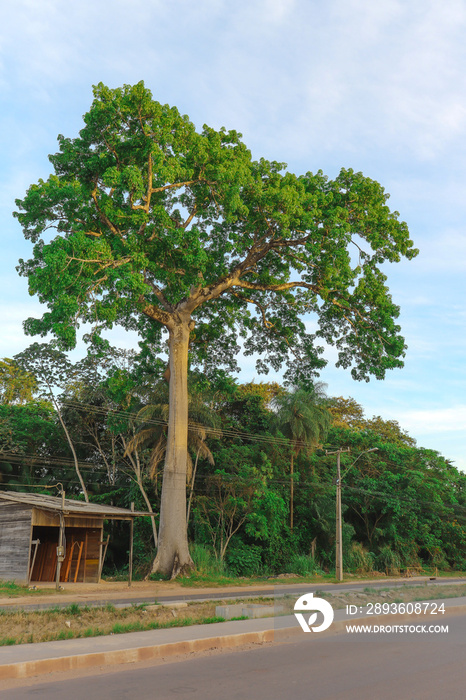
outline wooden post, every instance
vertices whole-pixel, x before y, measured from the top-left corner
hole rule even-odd
[[[101,551],[101,556],[99,570],[98,580],[100,583],[101,579],[101,576],[105,559],[108,546],[109,542],[110,535],[107,535],[107,539],[105,543],[103,541],[100,543]],[[105,545],[104,549],[102,554],[102,546]]]
[[[83,578],[82,582],[85,583],[86,579],[87,554],[88,552],[88,530],[87,527],[85,532],[84,551],[83,572]]]
[[[37,553],[38,545],[40,544],[40,540],[36,539],[31,542],[31,545],[34,545],[34,552],[32,560],[32,564],[31,564],[29,569],[28,570],[28,578],[27,582],[29,586],[34,568]]]
[[[293,451],[291,455],[290,476],[290,529],[293,533],[294,520],[293,516],[294,506],[294,456]]]
[[[132,517],[130,524],[130,540],[129,563],[129,570],[128,587],[131,587],[132,583],[132,577],[133,555],[133,546],[134,524],[134,517]],[[134,511],[134,502],[131,502],[131,511],[135,512]]]
[[[65,506],[65,492],[62,484],[57,484],[57,486],[61,486],[61,498],[62,496],[60,519],[59,533],[57,551],[56,585],[57,592],[60,588],[60,578],[62,562],[64,561],[64,536],[65,518],[64,514]]]
[[[341,477],[340,458],[342,452],[349,452],[351,448],[340,448],[333,452],[326,451],[326,455],[337,454],[337,473],[335,482],[336,484],[336,518],[335,557],[335,576],[338,581],[343,581],[343,563],[342,540],[342,522],[341,499]]]
[[[99,544],[99,554],[98,569],[97,582],[100,583],[100,576],[102,568],[102,564],[103,546],[104,545],[103,538],[103,519],[102,522],[102,526],[100,539]]]
[[[64,514],[60,512],[60,521],[58,542],[57,551],[57,557],[56,580],[56,590],[58,591],[60,588],[60,582],[61,566],[64,559],[64,548],[63,544],[64,538],[63,539],[64,529]]]
[[[74,578],[74,584],[75,582],[76,584],[78,575],[81,559],[84,543],[82,540],[79,544],[79,549],[78,556],[75,573]],[[86,532],[86,536],[87,538],[87,534]]]
[[[341,453],[340,449],[337,453],[337,470],[336,485],[337,489],[336,496],[336,569],[335,574],[337,580],[342,581],[343,579],[343,566],[342,543],[342,525],[341,502],[341,482],[340,459]]]

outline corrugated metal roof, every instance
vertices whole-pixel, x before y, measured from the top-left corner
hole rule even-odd
[[[118,519],[129,518],[137,516],[149,516],[154,514],[146,512],[134,512],[130,510],[106,505],[83,502],[65,498],[64,505],[64,512],[90,516],[94,515],[101,516],[108,519]],[[62,511],[62,498],[50,495],[0,491],[0,507],[2,500],[11,502],[20,503],[43,509],[57,511]]]

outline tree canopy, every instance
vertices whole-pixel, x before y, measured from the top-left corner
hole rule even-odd
[[[380,184],[348,168],[332,180],[320,172],[294,175],[282,163],[254,160],[237,132],[205,127],[199,132],[177,109],[155,102],[143,83],[112,90],[99,83],[78,138],[58,137],[59,151],[49,157],[55,173],[31,186],[15,214],[34,246],[32,259],[19,261],[19,273],[29,279],[29,290],[49,307],[40,319],[28,319],[24,326],[30,335],[53,333],[63,350],[74,347],[79,323],[91,324],[90,337],[98,344],[102,331],[117,324],[139,333],[145,353],[165,351],[163,330],[167,331],[170,369],[169,421],[164,481],[168,501],[162,497],[158,569],[175,572],[190,564],[183,518],[187,444],[187,367],[199,363],[207,374],[222,364],[232,371],[241,344],[246,354],[257,354],[258,372],[288,364],[286,379],[307,384],[324,364],[322,340],[338,348],[338,365],[350,369],[354,379],[383,378],[387,369],[402,367],[406,346],[396,321],[399,311],[388,290],[382,264],[416,256],[406,225],[387,205],[388,196]],[[303,316],[314,315],[319,329],[309,334]]]
[[[53,332],[65,348],[74,347],[79,320],[92,324],[95,332],[118,323],[140,332],[143,340],[154,342],[175,313],[185,309],[197,324],[190,348],[193,359],[217,364],[221,359],[232,361],[238,349],[238,328],[246,335],[246,351],[260,351],[260,364],[280,365],[288,354],[295,354],[313,367],[322,363],[314,335],[306,333],[301,315],[312,312],[319,320],[318,336],[339,347],[339,365],[352,366],[355,378],[382,377],[386,369],[400,366],[405,347],[395,320],[399,313],[387,290],[380,264],[416,255],[405,224],[387,206],[388,196],[377,182],[351,170],[343,170],[334,181],[320,173],[297,176],[285,170],[284,164],[262,160],[255,162],[237,132],[204,128],[200,133],[178,110],[155,102],[143,83],[112,90],[100,84],[94,89],[95,98],[78,138],[58,137],[59,152],[49,157],[56,173],[30,187],[16,214],[27,238],[35,244],[33,258],[20,262],[19,273],[29,278],[30,291],[50,307],[41,319],[28,319],[26,328],[31,334]],[[216,339],[216,356],[212,359],[207,342]],[[50,229],[58,234],[50,239]]]

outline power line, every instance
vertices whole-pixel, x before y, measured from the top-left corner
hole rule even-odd
[[[197,423],[193,423],[188,420],[188,429],[197,430],[201,429],[206,431],[212,437],[220,439],[223,437],[240,438],[256,441],[260,441],[289,447],[292,446],[315,448],[315,445],[299,440],[290,440],[289,438],[269,435],[263,435],[256,433],[250,433],[233,429],[223,428],[217,428]],[[151,425],[160,425],[166,427],[168,426],[168,420],[153,418],[149,419],[143,418],[132,412],[116,409],[97,407],[90,404],[81,404],[77,402],[66,401],[62,404],[77,409],[82,409],[83,406],[92,412],[103,415],[112,415]]]
[[[404,497],[398,493],[388,492],[373,491],[343,484],[342,487],[343,491],[348,490],[364,494],[374,499],[395,499],[399,502],[405,503],[411,507],[418,506],[420,511],[427,512],[438,512],[438,508],[443,508],[446,515],[455,515],[452,510],[461,511],[457,517],[466,517],[466,507],[459,504],[443,503],[439,503],[437,508],[430,501],[417,499],[416,504],[410,499]],[[330,484],[311,482],[298,482],[302,486],[313,487],[316,492],[328,491],[333,493],[335,486]],[[286,487],[289,483],[288,479],[271,479],[266,483],[277,486],[282,485]],[[207,481],[217,479],[219,475],[198,474],[196,480]],[[39,487],[44,488],[50,488],[45,484],[40,484],[40,477],[29,477],[29,482],[37,482]],[[210,493],[207,485],[196,488],[196,493]],[[68,476],[67,480],[60,477],[64,483],[72,485],[77,485],[77,481]],[[232,474],[227,483],[242,482],[242,479]],[[87,480],[87,485],[102,485],[102,481]],[[132,480],[131,472],[122,472],[123,475]],[[33,486],[33,484],[25,484],[17,483],[18,486]],[[118,488],[118,484],[108,484],[109,486]]]

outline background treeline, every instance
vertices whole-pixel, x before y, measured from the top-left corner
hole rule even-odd
[[[289,572],[304,574],[321,569],[332,571],[335,558],[335,490],[336,462],[335,449],[350,448],[341,454],[344,568],[348,571],[390,571],[404,566],[423,565],[466,570],[466,476],[437,452],[419,447],[397,422],[365,417],[363,408],[350,398],[327,397],[323,385],[287,388],[274,383],[241,384],[223,372],[190,374],[189,449],[187,488],[188,532],[196,565],[239,576]],[[102,354],[72,365],[65,355],[45,344],[34,344],[18,356],[0,361],[0,489],[54,493],[54,484],[63,483],[67,496],[127,507],[134,501],[137,510],[154,510],[154,519],[139,518],[135,530],[136,555],[141,576],[150,568],[157,542],[158,512],[163,469],[169,387],[164,365],[155,359],[109,348]],[[127,564],[127,526],[116,523],[108,525],[111,540],[106,565],[107,574],[119,571]]]

